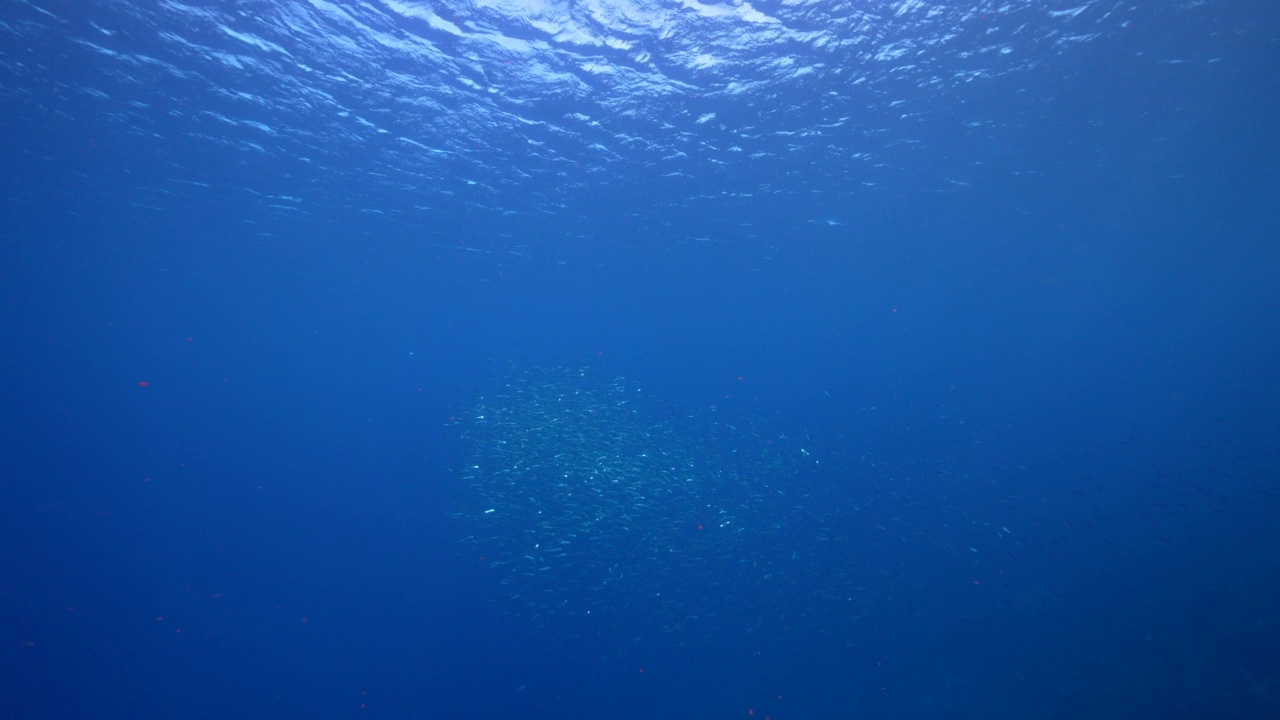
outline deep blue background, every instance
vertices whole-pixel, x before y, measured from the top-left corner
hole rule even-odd
[[[1071,74],[1035,85],[1054,112],[1027,117],[1037,101],[989,87],[969,100],[1009,124],[1008,145],[995,146],[942,123],[902,177],[937,178],[963,166],[968,185],[952,193],[902,191],[873,204],[850,194],[690,203],[691,189],[638,168],[632,181],[585,192],[559,217],[474,217],[446,200],[408,225],[342,209],[288,221],[266,213],[251,223],[221,194],[172,208],[132,204],[128,183],[162,183],[175,158],[202,162],[211,151],[193,139],[157,147],[84,116],[11,116],[2,149],[8,201],[0,211],[0,479],[0,714],[9,717],[336,717],[555,718],[858,717],[1276,717],[1280,710],[1280,528],[1280,336],[1277,34],[1274,8],[1229,7],[1258,16],[1250,34],[1222,38],[1228,59],[1195,71],[1125,70],[1133,45],[1177,43],[1175,28],[1149,27],[1078,60]],[[459,552],[450,508],[463,487],[452,418],[514,368],[586,366],[626,377],[678,408],[722,407],[820,438],[836,454],[873,453],[925,510],[1011,529],[1013,539],[976,567],[913,544],[883,551],[909,569],[895,596],[876,604],[859,635],[819,640],[757,634],[738,642],[636,649],[624,641],[554,643],[489,604],[494,589]],[[224,176],[286,177],[267,162],[228,166]],[[965,527],[931,528],[976,543]],[[699,183],[746,182],[741,171]]]

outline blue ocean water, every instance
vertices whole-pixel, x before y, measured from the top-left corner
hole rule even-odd
[[[1280,6],[1266,0],[973,2],[608,0],[4,0],[0,7],[0,409],[0,716],[16,718],[1280,718],[1280,284]]]

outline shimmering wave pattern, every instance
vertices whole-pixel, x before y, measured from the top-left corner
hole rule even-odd
[[[8,0],[0,61],[9,111],[32,120],[56,114],[110,124],[162,157],[168,144],[196,140],[208,162],[192,163],[188,153],[173,153],[167,188],[148,187],[157,203],[179,183],[218,185],[236,166],[289,168],[288,177],[261,178],[253,188],[263,206],[288,215],[335,205],[411,221],[441,202],[461,202],[492,213],[562,212],[586,191],[648,178],[683,180],[684,193],[803,193],[818,180],[869,187],[927,140],[926,126],[940,114],[980,132],[999,133],[977,107],[963,107],[972,89],[1012,76],[1004,92],[1018,92],[1021,78],[1077,46],[1124,29],[1134,6],[1109,0],[1034,3],[786,0],[771,3],[626,0],[435,2],[388,0],[368,2],[246,0],[232,3],[103,0],[71,4]],[[79,66],[76,83],[40,88],[51,62]],[[702,186],[708,175],[725,179],[723,188]]]

